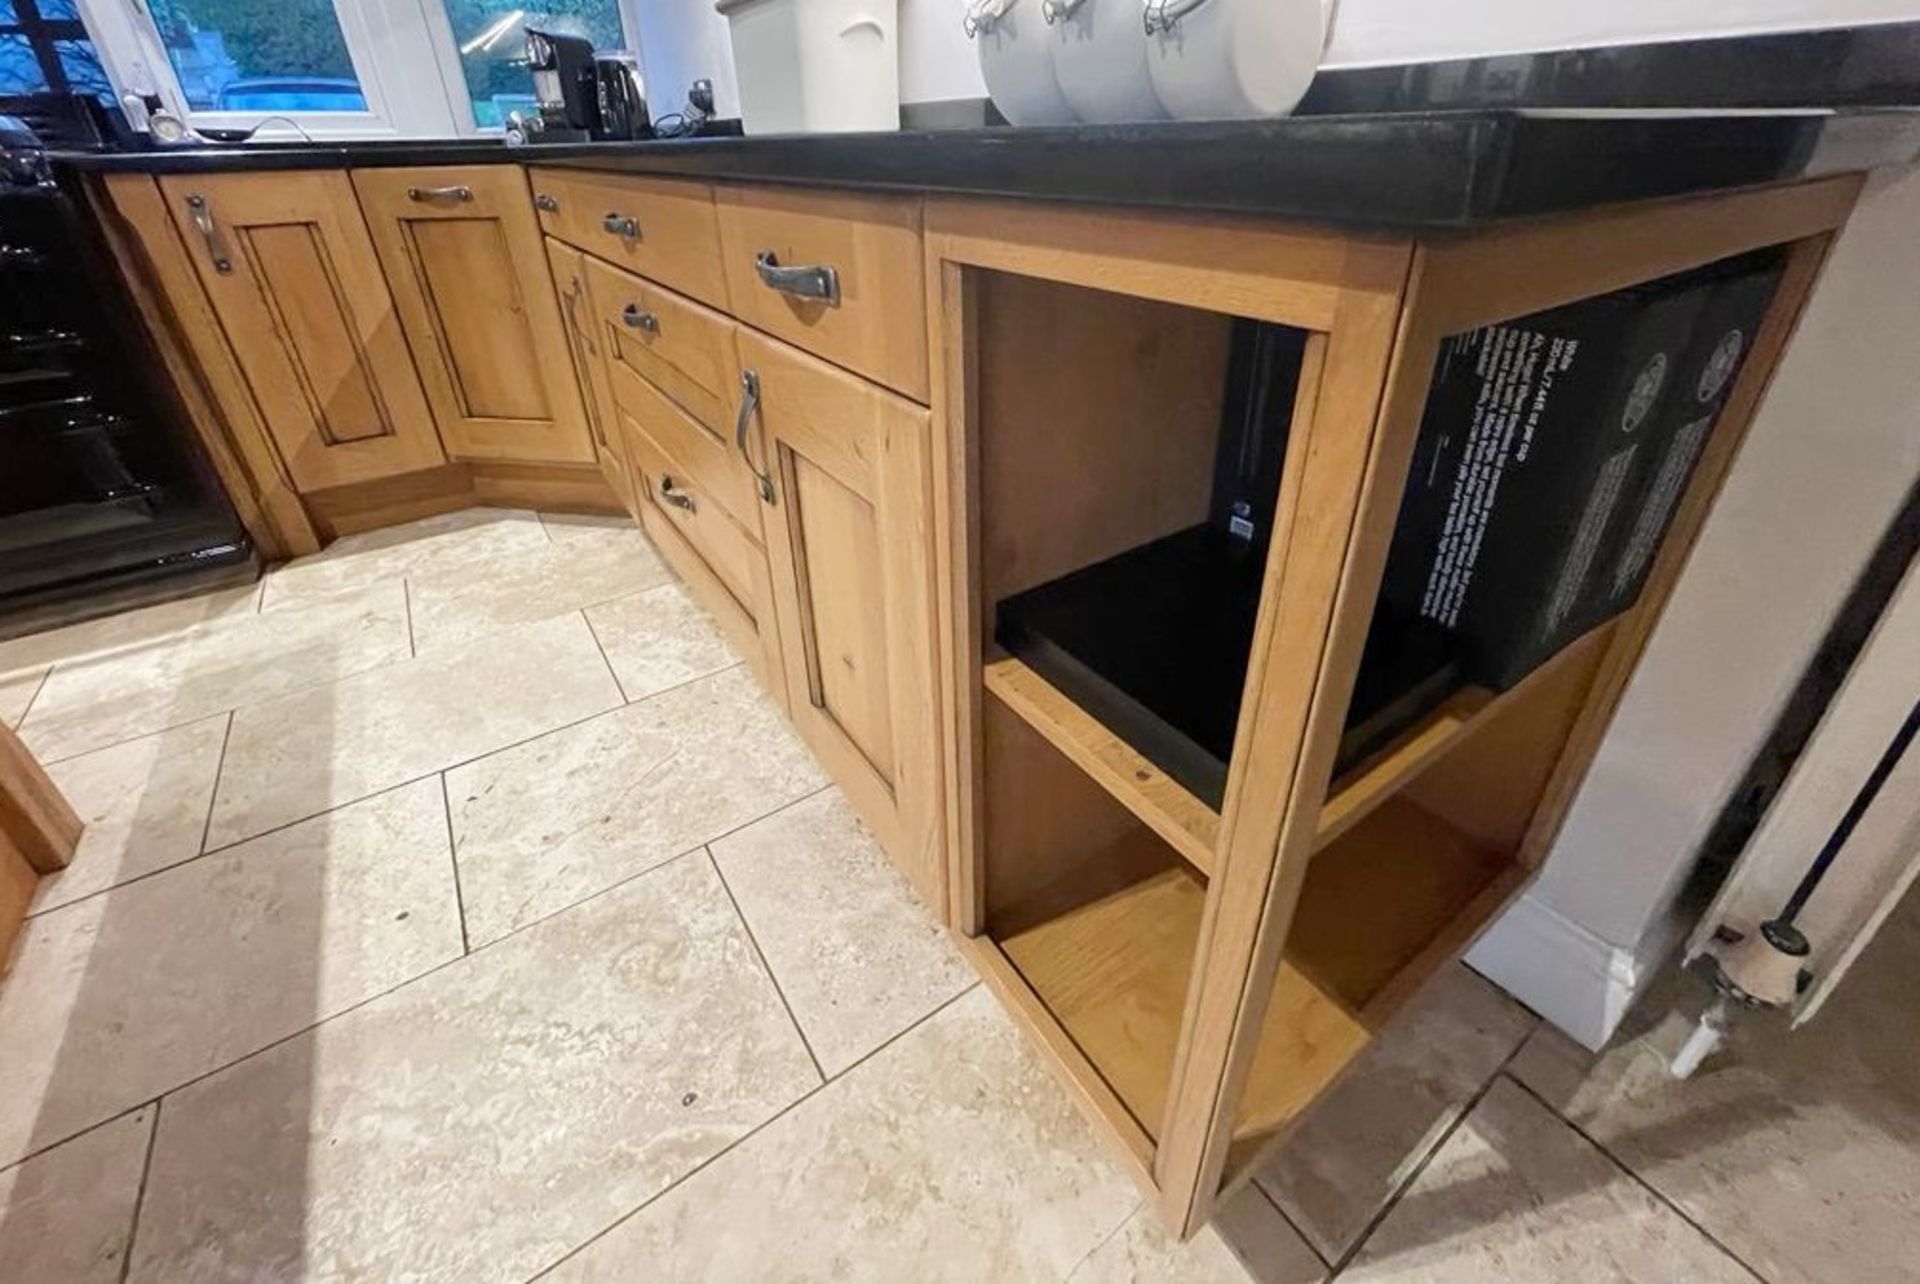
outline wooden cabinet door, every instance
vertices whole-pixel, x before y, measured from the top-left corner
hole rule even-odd
[[[589,289],[585,257],[579,250],[551,238],[544,239],[553,281],[558,289],[565,334],[583,398],[587,424],[603,475],[629,513],[638,518],[630,465],[616,429],[615,409],[606,362],[596,330],[596,315]]]
[[[938,837],[939,724],[933,689],[929,420],[927,410],[806,354],[742,328],[737,343],[743,386],[748,389],[759,431],[748,434],[752,466],[763,475],[761,519],[772,580],[777,624],[794,724],[933,911],[945,915],[945,881]]]
[[[297,488],[306,492],[428,468],[446,460],[350,181],[342,171],[169,175],[158,181],[259,410]]]
[[[455,458],[570,464],[595,462],[595,455],[526,178],[518,165],[485,165],[423,169],[356,170],[352,178],[446,447]]]

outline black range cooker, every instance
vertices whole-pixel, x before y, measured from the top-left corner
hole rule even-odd
[[[37,133],[58,117],[24,119],[3,113],[11,103],[0,99],[0,638],[222,583],[244,582],[258,574],[253,546],[187,428],[186,417],[85,210],[84,197],[51,179]]]

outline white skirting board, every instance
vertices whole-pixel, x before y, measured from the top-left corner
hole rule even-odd
[[[1588,1049],[1598,1050],[1609,1040],[1632,1003],[1679,940],[1685,924],[1670,916],[1659,919],[1636,946],[1619,945],[1601,938],[1530,893],[1521,897],[1482,935],[1467,954],[1465,962]]]

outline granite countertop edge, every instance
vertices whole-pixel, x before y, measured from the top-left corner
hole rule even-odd
[[[1866,109],[1749,113],[1451,111],[1108,126],[991,127],[860,134],[745,136],[511,147],[485,139],[268,144],[116,153],[55,153],[55,164],[72,172],[173,174],[268,170],[518,163],[611,172],[878,190],[990,196],[1258,214],[1387,230],[1456,229],[1619,202],[1705,193],[1874,168],[1920,158],[1920,111]]]

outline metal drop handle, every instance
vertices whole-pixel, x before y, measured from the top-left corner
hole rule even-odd
[[[841,300],[836,268],[827,265],[785,266],[780,264],[774,251],[762,250],[755,255],[755,267],[761,282],[770,289],[802,298],[821,300],[832,306],[837,306]]]
[[[460,202],[470,202],[473,198],[473,190],[467,185],[453,185],[449,186],[422,188],[418,187],[408,187],[405,192],[410,200],[423,203],[441,200],[450,200]]]
[[[627,326],[640,330],[648,334],[657,335],[660,331],[660,324],[656,315],[649,311],[643,310],[638,304],[630,303],[623,308],[622,319]]]
[[[548,194],[543,192],[535,194],[534,203],[536,208],[544,212],[557,213],[560,208],[559,200]]]
[[[188,196],[186,202],[193,224],[205,242],[208,254],[217,273],[230,274],[233,270],[232,260],[224,239],[212,215],[210,204],[204,196],[196,193]]]
[[[616,211],[604,214],[602,226],[606,232],[630,240],[639,238],[641,234],[640,225],[635,217],[622,215]]]
[[[662,474],[659,485],[659,493],[662,500],[668,504],[692,513],[697,511],[697,504],[693,495],[677,488],[671,475]]]
[[[1163,32],[1172,32],[1181,18],[1204,5],[1208,0],[1148,0],[1143,9],[1143,21],[1145,33],[1150,36]]]
[[[1069,18],[1082,4],[1084,0],[1043,0],[1041,7],[1042,16],[1047,25],[1054,25]]]
[[[736,445],[756,479],[758,492],[763,502],[774,503],[775,495],[772,477],[755,464],[748,446],[748,429],[758,410],[760,397],[760,386],[757,373],[749,368],[743,372],[741,378],[742,397],[736,421],[735,438]]]

